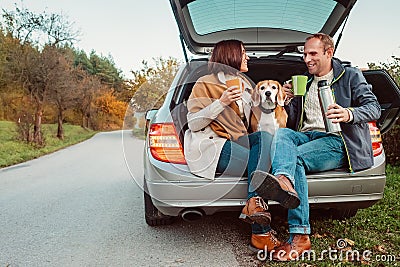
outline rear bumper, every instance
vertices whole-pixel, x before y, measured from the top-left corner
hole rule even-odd
[[[241,181],[237,183],[232,183],[216,181],[206,184],[189,182],[187,183],[165,182],[146,182],[154,204],[163,214],[174,216],[178,216],[184,208],[194,207],[202,209],[208,216],[219,211],[236,210],[240,210],[245,203],[247,195],[247,181]],[[309,189],[309,203],[311,208],[334,208],[346,204],[351,205],[352,201],[356,205],[352,208],[365,208],[370,206],[383,197],[383,190],[386,180],[386,176],[376,176],[374,177],[361,177],[341,179],[308,179]],[[324,193],[317,190],[321,187],[333,188],[335,189]],[[278,204],[270,201],[270,206]]]
[[[209,180],[195,176],[189,172],[186,165],[177,165],[155,161],[150,157],[145,157],[145,176],[148,189],[155,206],[165,215],[178,216],[185,208],[200,208],[207,216],[220,211],[240,210],[245,204],[247,196],[247,179],[234,177],[219,177],[214,180]],[[384,155],[376,159],[374,167],[367,170],[351,174],[344,170],[332,171],[314,174],[307,176],[309,188],[309,203],[311,208],[336,208],[342,206],[357,208],[366,208],[383,198],[383,194],[386,181],[385,168],[385,159]],[[278,204],[269,200],[270,205]]]

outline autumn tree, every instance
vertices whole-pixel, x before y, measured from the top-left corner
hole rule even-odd
[[[127,103],[117,100],[112,91],[108,91],[101,95],[96,98],[95,103],[97,110],[97,115],[101,128],[106,129],[121,129],[125,115],[126,107],[127,107]]]
[[[12,120],[16,119],[16,110],[11,107],[14,101],[14,98],[21,98],[23,94],[23,90],[20,82],[15,78],[15,74],[19,71],[21,66],[19,58],[21,54],[21,49],[28,49],[27,47],[21,48],[20,41],[9,34],[5,34],[0,28],[0,118]]]
[[[64,132],[63,127],[64,113],[67,109],[71,109],[78,104],[81,96],[79,93],[77,84],[78,82],[74,75],[73,60],[74,56],[70,49],[61,49],[54,46],[46,46],[42,52],[43,59],[50,68],[47,71],[47,80],[50,85],[48,89],[48,96],[49,102],[55,104],[57,111],[57,137],[60,139],[64,139]]]
[[[3,9],[2,18],[3,16],[5,30],[24,44],[26,43],[37,44],[56,45],[71,44],[77,40],[80,34],[79,31],[74,30],[74,23],[70,22],[66,16],[62,14],[52,13],[49,14],[44,11],[44,12],[38,14],[31,11],[22,6],[20,7],[15,4],[15,10],[9,10]]]
[[[88,128],[94,129],[94,118],[93,118],[95,114],[94,105],[95,96],[102,91],[106,91],[105,86],[101,84],[101,82],[99,78],[93,75],[88,74],[86,71],[78,67],[74,69],[74,76],[77,81],[77,89],[80,95],[78,106],[78,111],[81,116],[81,125],[83,128],[90,129]]]
[[[4,118],[8,114],[24,114],[16,116],[13,119],[24,118],[18,121],[27,121],[31,119],[33,123],[27,123],[28,128],[32,127],[32,134],[26,130],[28,138],[39,145],[43,144],[41,125],[43,118],[58,122],[57,137],[63,138],[63,121],[73,120],[78,123],[80,116],[82,127],[100,130],[103,124],[107,128],[120,126],[124,116],[131,117],[131,113],[124,113],[128,104],[141,111],[156,106],[160,106],[179,65],[175,59],[155,59],[155,64],[151,65],[144,61],[142,70],[133,72],[135,78],[128,81],[123,77],[121,70],[117,68],[111,55],[107,56],[98,55],[92,50],[88,56],[83,50],[75,50],[71,44],[77,39],[78,33],[73,30],[73,25],[62,14],[36,13],[32,12],[22,7],[15,6],[14,10],[2,10],[1,15],[3,19],[0,23],[0,95],[4,104],[0,109],[0,118]]]
[[[23,44],[33,42],[32,37],[40,30],[43,19],[44,21],[44,16],[41,14],[36,14],[23,7],[21,8],[15,4],[15,10],[9,10],[3,9],[2,18],[3,16],[3,27],[5,31],[17,39]]]
[[[15,94],[10,94],[9,89],[12,80],[10,76],[10,72],[7,65],[7,60],[9,52],[12,42],[12,38],[5,36],[0,28],[0,119],[6,119],[10,113],[9,107],[8,103],[12,100],[11,96]]]
[[[5,76],[6,62],[6,47],[5,43],[6,41],[6,37],[0,27],[0,93],[3,87],[4,88],[7,83]]]
[[[164,59],[162,58],[156,58],[154,67],[150,65],[145,61],[142,62],[143,66],[141,70],[133,72],[134,79],[130,81],[134,94],[130,102],[130,104],[134,110],[142,112],[154,108],[159,108],[163,102],[169,88],[178,69],[179,64],[177,60],[173,58]]]
[[[33,137],[32,141],[40,146],[44,145],[44,142],[41,128],[43,111],[46,100],[46,92],[48,87],[45,85],[46,71],[46,67],[44,64],[40,51],[26,44],[21,44],[19,47],[19,56],[15,57],[10,63],[10,68],[15,68],[15,78],[20,81],[24,89],[30,97],[34,107],[34,118]]]
[[[51,47],[58,48],[66,44],[71,44],[76,40],[78,33],[72,30],[72,26],[62,14],[48,14],[45,12],[38,14],[32,12],[24,8],[16,6],[14,11],[3,10],[3,17],[6,33],[12,36],[21,42],[17,46],[17,53],[12,54],[8,59],[7,63],[13,71],[16,79],[21,82],[22,86],[31,97],[35,104],[34,127],[33,141],[38,145],[44,145],[41,128],[44,105],[46,104],[48,93],[52,86],[50,79],[52,72],[52,68],[56,67],[60,61],[51,62],[46,51],[46,47]],[[45,40],[43,52],[39,47],[42,40]]]

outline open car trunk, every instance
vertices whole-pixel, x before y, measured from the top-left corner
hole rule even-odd
[[[382,113],[380,119],[376,122],[382,133],[387,132],[393,126],[400,115],[400,89],[391,76],[385,70],[370,70],[362,72],[366,79],[373,87],[373,92],[377,97],[382,109]],[[279,81],[281,83],[289,79],[295,74],[303,74],[307,70],[303,61],[300,57],[296,56],[285,55],[278,58],[274,56],[255,58],[251,58],[248,63],[249,70],[245,75],[249,77],[255,84],[262,80],[270,79]],[[182,144],[184,142],[183,138],[184,132],[187,128],[187,122],[186,118],[187,110],[184,105],[180,105],[188,99],[192,89],[197,79],[204,75],[208,74],[207,65],[207,60],[201,60],[193,61],[186,66],[187,72],[186,81],[180,81],[177,89],[173,97],[170,108],[172,112],[173,119]]]
[[[269,1],[249,0],[244,1],[216,0],[170,0],[171,7],[178,25],[181,37],[191,53],[199,55],[205,55],[212,51],[214,45],[220,40],[233,38],[243,41],[246,45],[246,50],[251,52],[272,51],[278,52],[288,48],[303,45],[305,38],[314,32],[324,32],[333,37],[347,17],[355,4],[357,0],[318,0]]]

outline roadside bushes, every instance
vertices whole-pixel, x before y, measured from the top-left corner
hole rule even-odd
[[[385,151],[387,163],[400,166],[400,143],[399,139],[400,135],[400,121],[398,120],[391,130],[384,135],[383,136],[383,143]]]

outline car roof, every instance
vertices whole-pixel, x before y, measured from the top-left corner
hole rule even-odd
[[[247,51],[255,52],[268,51],[280,51],[289,46],[296,46],[303,45],[306,37],[317,32],[323,32],[333,36],[346,18],[357,0],[277,0],[273,1],[257,0],[236,1],[226,0],[169,0],[181,34],[189,51],[197,55],[210,53],[213,47],[218,41],[226,39],[238,39],[245,43]]]

